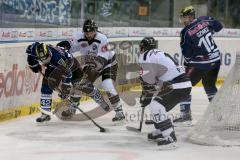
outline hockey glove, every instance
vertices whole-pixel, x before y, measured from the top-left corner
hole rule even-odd
[[[151,93],[147,91],[142,91],[142,93],[140,97],[140,103],[142,107],[145,107],[150,104],[152,99],[153,93]]]
[[[158,96],[164,96],[172,92],[173,91],[173,87],[171,83],[167,81],[163,82],[163,84],[159,93],[158,92]]]
[[[70,50],[71,48],[71,44],[67,41],[62,41],[58,43],[57,46],[62,47],[66,50]]]
[[[58,93],[58,96],[63,100],[68,98],[69,97],[68,93],[67,95],[62,93]]]
[[[71,84],[69,83],[62,83],[61,86],[61,92],[57,95],[61,98],[64,99],[68,98],[71,90]]]
[[[33,66],[35,67],[29,66],[31,70],[35,73],[41,72],[42,71],[42,67],[38,64],[39,65]]]

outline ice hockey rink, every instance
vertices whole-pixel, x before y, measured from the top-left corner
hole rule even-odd
[[[89,160],[152,160],[156,159],[167,160],[179,159],[184,160],[208,160],[212,159],[221,160],[239,160],[240,154],[240,147],[205,146],[193,144],[187,140],[189,132],[192,127],[175,127],[178,140],[178,148],[171,150],[159,150],[156,144],[147,140],[146,136],[148,132],[152,131],[153,127],[144,125],[142,133],[137,133],[126,130],[126,125],[138,127],[139,123],[136,118],[129,121],[130,117],[127,117],[127,124],[124,126],[113,126],[111,122],[114,113],[112,112],[104,116],[95,120],[102,126],[110,131],[106,133],[101,133],[90,121],[80,122],[70,122],[62,121],[53,116],[52,120],[49,123],[40,125],[35,123],[35,118],[39,115],[29,116],[1,123],[0,126],[0,160],[72,160],[76,159]],[[192,107],[194,123],[199,119],[204,112],[208,104],[203,88],[199,87],[195,87],[192,92],[193,98],[193,103]],[[133,107],[124,105],[124,108],[128,115],[135,114],[141,109],[138,105]],[[87,102],[80,106],[85,110],[93,102]],[[179,109],[177,105],[172,113],[178,113]]]

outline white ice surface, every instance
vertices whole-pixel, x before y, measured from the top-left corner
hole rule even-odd
[[[35,119],[39,114],[18,119],[2,123],[0,123],[0,160],[157,160],[213,160],[240,160],[240,147],[211,147],[192,144],[186,140],[189,131],[192,127],[175,127],[178,140],[178,149],[167,151],[160,151],[155,143],[147,141],[146,136],[154,127],[143,125],[143,133],[136,133],[125,130],[125,126],[112,126],[111,119],[113,116],[113,112],[95,120],[99,123],[99,124],[109,129],[110,133],[100,133],[98,129],[90,121],[84,122],[67,122],[58,120],[56,117],[52,117],[52,121],[47,124],[41,125],[35,123]],[[206,96],[202,88],[197,87],[193,89],[193,103],[192,107],[193,113],[193,117],[196,122],[205,110],[208,103]],[[141,108],[136,106],[132,107],[128,106],[124,106],[124,110],[128,113],[128,123],[125,125],[138,127],[139,123],[136,118],[132,117],[132,121],[130,121],[130,114],[136,114]],[[177,105],[172,113],[178,113],[179,109]],[[89,103],[81,105],[90,105]]]

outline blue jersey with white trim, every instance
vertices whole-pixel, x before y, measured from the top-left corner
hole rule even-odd
[[[214,32],[219,32],[223,27],[221,23],[213,18],[208,16],[203,16],[196,19],[191,23],[184,28],[181,32],[181,42],[180,42],[182,53],[184,57],[185,66],[186,65],[190,65],[203,69],[210,69],[220,65],[220,52],[216,44],[213,39],[213,36]]]
[[[71,54],[62,48],[61,47],[57,47],[50,45],[48,45],[48,49],[51,56],[51,58],[49,62],[48,63],[44,63],[42,64],[48,68],[50,67],[52,71],[53,70],[60,66],[64,67],[67,71],[64,76],[65,76],[65,82],[69,83],[71,81],[72,75],[71,67],[72,67],[74,62],[72,54]],[[30,66],[39,65],[39,61],[37,59],[35,49],[38,43],[33,43],[31,47],[31,51],[27,52],[28,54],[28,63],[32,62]]]
[[[49,52],[51,52],[51,59],[47,66],[54,68],[56,68],[60,66],[64,67],[66,70],[65,75],[61,75],[66,77],[63,78],[65,78],[64,82],[66,83],[70,83],[71,82],[72,74],[71,68],[73,65],[73,58],[72,54],[71,54],[67,51],[60,47],[50,46],[52,45],[48,46]]]
[[[73,62],[73,58],[72,54],[71,54],[62,48],[60,47],[48,46],[48,48],[52,55],[51,54],[51,59],[48,65],[56,67],[60,65],[61,65],[67,68],[71,68]]]

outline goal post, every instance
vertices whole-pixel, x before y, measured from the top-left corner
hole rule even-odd
[[[204,145],[227,146],[240,146],[240,53],[237,53],[235,63],[231,69],[222,86],[217,93],[201,118],[194,127],[191,131],[188,137],[189,140],[194,143]]]

